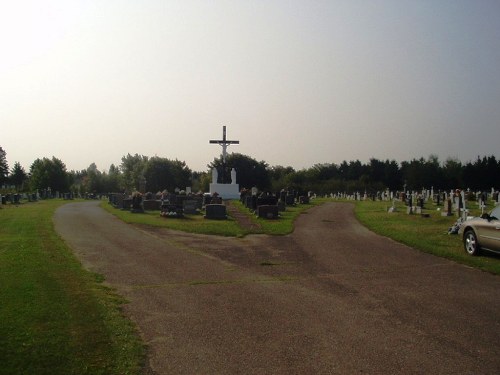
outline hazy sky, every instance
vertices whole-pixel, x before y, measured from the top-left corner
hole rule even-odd
[[[443,163],[450,156],[466,162],[488,154],[500,158],[500,0],[416,0],[245,1],[89,0],[2,1],[0,8],[0,145],[6,152],[10,168],[17,160],[27,169],[36,158],[57,156],[71,170],[85,169],[94,161],[99,169],[106,172],[112,163],[118,165],[127,153],[184,160],[192,170],[205,171],[207,164],[220,155],[221,147],[207,143],[222,136],[222,126],[226,124],[229,138],[239,140],[241,145],[230,146],[228,152],[239,152],[274,165],[292,166],[298,170],[319,163],[339,163],[345,160],[394,159],[399,162],[436,154]]]

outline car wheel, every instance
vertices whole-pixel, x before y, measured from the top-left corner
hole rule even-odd
[[[477,237],[474,231],[470,229],[464,233],[464,235],[463,239],[465,251],[470,255],[478,255],[480,249],[477,241]]]

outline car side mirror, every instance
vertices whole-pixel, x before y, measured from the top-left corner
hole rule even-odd
[[[482,219],[485,219],[489,221],[490,219],[490,215],[487,213],[483,213],[481,216]]]

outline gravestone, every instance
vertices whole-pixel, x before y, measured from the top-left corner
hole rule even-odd
[[[122,201],[122,205],[121,209],[124,210],[130,210],[132,206],[132,198],[124,198]]]
[[[155,211],[160,210],[161,206],[161,201],[153,199],[148,199],[150,200],[144,200],[143,202],[143,206],[144,210],[149,211]]]
[[[277,201],[277,198],[273,196],[269,195],[264,195],[257,198],[257,207],[263,205],[276,205]]]
[[[292,195],[286,195],[285,202],[286,205],[289,206],[294,206],[295,204],[295,197]]]
[[[205,194],[203,197],[203,206],[205,206],[212,203],[212,196],[208,194]]]
[[[283,212],[286,211],[286,206],[285,202],[280,200],[280,202],[279,200],[277,204],[278,210],[279,212]]]
[[[251,210],[255,210],[257,206],[256,201],[257,203],[257,200],[255,196],[246,196],[245,203],[245,207]]]
[[[116,194],[114,200],[114,207],[119,209],[123,209],[123,200],[125,199],[123,195],[121,194]]]
[[[276,205],[261,205],[257,207],[257,215],[259,218],[272,219],[277,219],[278,217],[278,206]]]
[[[443,210],[441,214],[443,216],[452,216],[452,203],[450,199],[448,199],[444,201]]]
[[[187,199],[183,201],[183,210],[184,214],[193,215],[197,214],[198,212],[197,207],[197,203],[195,200],[191,199]]]
[[[141,194],[137,194],[132,196],[132,203],[131,212],[134,213],[143,213],[144,211],[142,204],[142,196]]]
[[[205,206],[205,211],[206,213],[204,217],[207,219],[218,220],[223,220],[227,219],[226,206],[223,204],[209,204]]]
[[[388,210],[389,213],[396,212],[397,212],[396,203],[395,205],[396,199],[393,198],[393,202],[391,207]]]
[[[161,206],[160,216],[165,217],[182,217],[183,215],[183,211],[181,207],[180,209],[177,205],[169,203],[163,203]]]
[[[307,196],[300,196],[299,199],[299,203],[302,204],[309,204],[310,200],[309,202],[309,197]]]

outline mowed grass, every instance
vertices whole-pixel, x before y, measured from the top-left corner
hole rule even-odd
[[[143,213],[133,213],[128,210],[121,210],[115,208],[107,202],[102,202],[100,206],[126,223],[133,224],[147,225],[172,229],[192,233],[233,237],[241,237],[250,234],[260,234],[281,235],[290,234],[293,230],[293,224],[296,218],[305,211],[314,206],[322,203],[326,200],[318,199],[307,205],[299,205],[292,207],[287,207],[285,212],[280,212],[280,218],[276,220],[270,220],[258,218],[240,202],[235,200],[231,202],[240,212],[246,215],[255,223],[260,224],[261,230],[242,228],[235,219],[229,216],[227,220],[208,220],[204,218],[202,214],[196,215],[186,215],[182,218],[160,217],[160,211],[146,211]]]
[[[160,211],[146,211],[143,213],[133,213],[128,210],[122,210],[115,208],[107,202],[102,202],[100,206],[123,221],[130,224],[136,224],[167,228],[186,232],[193,233],[234,237],[240,237],[248,233],[240,227],[236,221],[230,218],[226,220],[208,220],[204,218],[202,214],[194,215],[186,215],[182,218],[166,217],[160,216]]]
[[[307,214],[307,210],[313,207],[321,204],[327,201],[326,199],[320,198],[309,201],[312,203],[306,204],[301,204],[294,206],[287,206],[285,211],[279,213],[279,219],[274,220],[270,220],[258,217],[248,209],[239,201],[235,201],[232,203],[240,212],[249,216],[253,222],[259,225],[261,229],[250,232],[257,234],[257,233],[273,235],[285,235],[293,232],[294,228],[294,223],[297,217],[302,214]]]
[[[490,272],[496,274],[500,274],[500,256],[493,254],[483,254],[477,257],[471,257],[464,251],[461,236],[447,234],[448,230],[457,220],[457,216],[444,217],[434,204],[427,203],[423,212],[431,215],[427,219],[419,215],[408,215],[404,204],[400,202],[397,203],[398,212],[388,213],[387,210],[392,204],[387,202],[358,201],[355,205],[355,214],[359,221],[374,232],[393,239],[416,249]],[[472,209],[469,215],[479,215],[479,210]]]
[[[70,250],[54,231],[52,217],[55,209],[65,202],[53,200],[22,204],[17,207],[12,205],[2,206],[0,212],[0,374],[135,374],[139,372],[144,356],[144,349],[133,326],[120,312],[120,307],[125,301],[108,288],[102,285],[102,278],[83,269]]]

